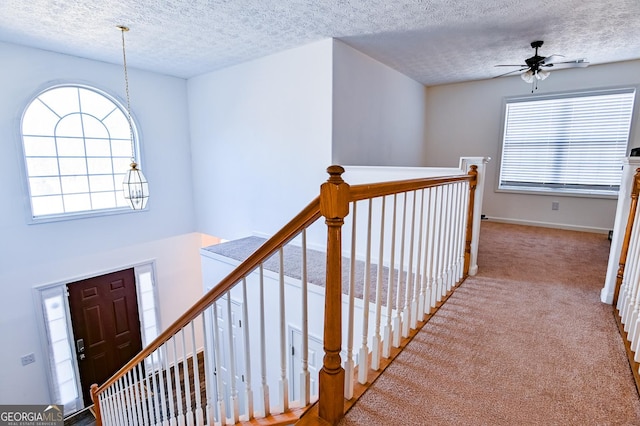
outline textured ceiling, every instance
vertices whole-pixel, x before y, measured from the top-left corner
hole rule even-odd
[[[519,64],[533,54],[530,41],[545,40],[540,55],[563,54],[567,59],[586,58],[591,64],[640,59],[640,0],[397,0],[148,0],[0,0],[0,40],[112,63],[121,64],[120,32],[115,25],[127,25],[132,29],[126,36],[128,66],[186,78],[330,37],[336,38],[428,86],[494,77],[509,69],[494,68],[494,64]]]

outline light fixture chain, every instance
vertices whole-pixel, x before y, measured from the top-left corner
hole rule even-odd
[[[120,26],[122,37],[122,42],[123,62],[125,82],[125,89],[127,105],[127,117],[130,130],[131,152],[132,154],[131,159],[132,163],[135,163],[135,150],[132,119],[130,103],[129,84],[127,68],[126,54],[125,43],[125,38],[124,33],[130,29],[124,26]]]

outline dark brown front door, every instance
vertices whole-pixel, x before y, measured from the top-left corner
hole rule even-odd
[[[90,387],[93,383],[102,384],[141,350],[141,335],[135,284],[134,269],[129,269],[68,284],[69,303],[74,336],[76,340],[75,350],[78,361],[80,378],[85,406],[91,405]]]

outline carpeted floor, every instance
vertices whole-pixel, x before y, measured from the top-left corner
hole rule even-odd
[[[467,279],[393,363],[346,415],[340,424],[344,426],[357,425],[640,425],[640,403],[622,342],[610,306],[600,303],[599,296],[605,279],[609,242],[604,235],[487,222],[483,222],[480,241],[478,275]]]

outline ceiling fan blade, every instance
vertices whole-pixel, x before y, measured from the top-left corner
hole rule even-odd
[[[573,60],[571,61],[559,62],[551,64],[542,65],[550,70],[554,70],[572,68],[581,68],[588,67],[589,63],[584,58],[582,59]]]
[[[555,63],[559,61],[565,57],[562,55],[554,54],[544,58],[541,62],[541,64],[550,64]]]
[[[504,76],[515,73],[524,71],[525,70],[529,69],[529,68],[525,66],[526,67],[515,70],[510,71],[493,77],[494,78],[496,78]]]
[[[528,65],[524,64],[498,64],[500,65],[495,65],[495,67],[528,67]]]

